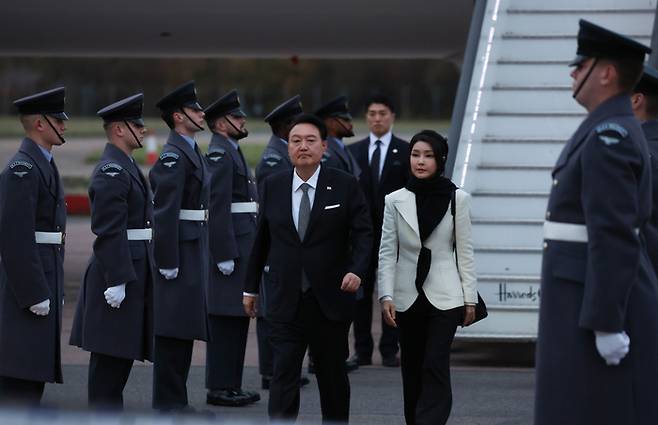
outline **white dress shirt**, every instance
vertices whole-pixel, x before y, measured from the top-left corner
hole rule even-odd
[[[300,206],[303,194],[303,192],[300,187],[303,183],[307,183],[310,187],[308,190],[308,195],[311,209],[312,209],[319,175],[321,166],[318,166],[313,175],[305,182],[298,176],[296,168],[294,170],[291,191],[292,189],[292,217],[295,228],[298,229],[298,223]],[[253,297],[257,297],[258,294],[246,292],[242,292],[244,296]]]
[[[296,229],[298,228],[298,224],[300,205],[302,199],[303,193],[300,187],[304,183],[306,183],[311,187],[307,190],[311,208],[312,210],[320,169],[319,165],[313,175],[305,182],[298,175],[296,169],[294,170],[292,184],[292,217]]]
[[[381,175],[384,165],[387,153],[392,137],[392,131],[390,131],[379,138],[372,133],[372,131],[369,135],[370,143],[369,145],[368,156],[369,165],[371,163],[372,157],[376,148],[376,141],[379,140],[381,141],[381,145],[380,149],[381,153],[379,168],[380,166],[379,173]]]

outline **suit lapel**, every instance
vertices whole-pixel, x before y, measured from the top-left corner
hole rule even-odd
[[[284,220],[290,232],[292,233],[295,240],[301,243],[301,241],[293,220],[292,205],[292,185],[294,169],[289,173],[286,179],[286,184],[280,186],[284,193],[278,193],[275,199],[280,199],[285,200],[283,208],[278,209],[284,214]],[[308,227],[307,229],[307,235],[308,233]],[[275,188],[278,186],[274,186]]]
[[[40,172],[45,183],[53,197],[57,199],[58,193],[58,180],[54,173],[50,163],[48,162],[36,143],[29,138],[25,138],[22,142],[21,146],[19,150],[28,155],[36,164]]]
[[[413,230],[416,234],[420,237],[415,198],[415,195],[409,191],[404,191],[405,195],[399,199],[394,201],[394,205],[396,209],[404,220]]]
[[[327,174],[325,168],[321,166],[315,191],[315,194],[310,216],[307,230],[304,238],[307,239],[313,230],[315,223],[319,220],[319,216],[323,210],[326,203],[328,187],[331,187],[331,179]]]
[[[396,161],[400,162],[400,147],[399,147],[395,136],[392,135],[390,145],[389,145],[384,163],[384,165],[380,179],[380,184],[385,180],[390,171],[391,164]]]

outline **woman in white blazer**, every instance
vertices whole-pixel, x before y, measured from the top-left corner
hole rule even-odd
[[[470,208],[470,196],[442,175],[448,152],[447,140],[434,131],[424,130],[413,137],[410,143],[410,163],[412,175],[407,186],[386,196],[378,270],[378,287],[384,318],[390,325],[399,327],[405,417],[407,425],[426,424],[446,424],[452,405],[450,377],[450,348],[458,325],[467,326],[474,320],[477,294],[471,235]],[[452,199],[456,200],[455,227],[450,206]],[[456,262],[453,241],[456,236]]]

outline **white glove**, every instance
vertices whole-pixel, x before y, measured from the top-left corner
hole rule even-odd
[[[110,287],[104,291],[104,295],[107,303],[114,308],[119,308],[122,302],[125,298],[125,288],[126,284],[124,283],[119,285]]]
[[[175,269],[159,269],[160,274],[167,280],[171,280],[177,278],[179,269],[177,268],[173,268]]]
[[[47,299],[45,300],[32,306],[28,309],[36,315],[41,316],[45,316],[49,314],[50,308],[50,301],[51,300]]]
[[[629,352],[630,340],[629,336],[623,331],[619,333],[612,333],[595,331],[596,343],[596,347],[601,357],[605,360],[607,365],[618,365],[627,354]]]
[[[235,265],[235,261],[233,260],[226,260],[228,261],[224,261],[217,263],[217,266],[219,270],[223,275],[228,276],[233,273]]]

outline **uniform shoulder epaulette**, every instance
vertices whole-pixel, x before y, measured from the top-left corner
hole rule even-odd
[[[33,164],[27,161],[21,160],[14,160],[9,165],[9,169],[12,170],[13,174],[20,178],[22,178],[30,172],[33,168]]]
[[[226,154],[226,150],[224,148],[218,147],[217,147],[208,152],[206,156],[210,161],[217,162],[222,159],[223,159]]]
[[[608,146],[616,144],[628,136],[628,131],[624,127],[619,124],[612,122],[606,122],[598,125],[595,129],[598,137],[602,142]]]
[[[174,152],[162,152],[159,158],[160,162],[165,166],[169,168],[172,168],[177,163],[180,158],[180,155]]]
[[[263,161],[266,165],[270,167],[274,167],[279,164],[282,159],[282,156],[275,152],[266,152],[263,157]]]
[[[110,177],[115,177],[120,174],[123,170],[122,166],[118,164],[113,162],[109,162],[101,167],[100,170],[101,173]]]

